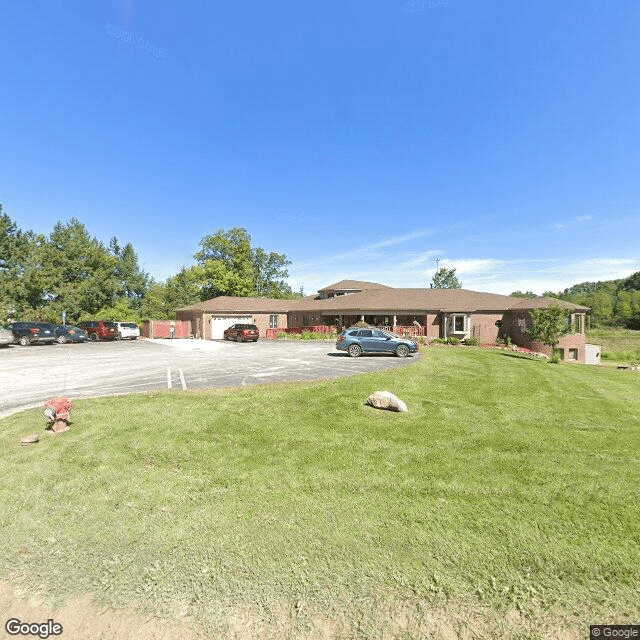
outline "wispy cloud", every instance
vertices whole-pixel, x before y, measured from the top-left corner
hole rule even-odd
[[[379,258],[384,256],[384,252],[378,251],[384,249],[402,244],[430,235],[432,230],[419,230],[400,236],[391,237],[383,240],[358,247],[350,251],[328,256],[309,262],[300,263],[297,268],[304,269],[326,265],[335,265],[336,262],[346,263],[350,260],[356,258],[361,259],[366,256]]]
[[[617,279],[627,277],[640,269],[640,255],[630,258],[606,257],[576,260],[561,258],[529,258],[504,260],[468,258],[451,259],[443,258],[440,264],[449,268],[455,267],[457,275],[465,289],[506,294],[519,290],[541,294],[546,291],[561,291],[579,282]],[[295,289],[303,285],[307,293],[345,278],[349,278],[377,282],[397,287],[428,287],[435,270],[435,263],[431,269],[413,269],[406,266],[410,260],[421,260],[415,253],[407,255],[404,262],[399,261],[397,256],[388,256],[373,266],[350,270],[339,264],[325,264],[322,268],[306,270],[292,269],[290,280]],[[424,253],[424,257],[439,253],[431,250]]]
[[[554,225],[555,228],[560,229],[567,229],[568,227],[568,225],[558,223]]]
[[[590,215],[582,215],[584,216],[579,216],[574,219],[577,221],[588,221],[592,219],[592,216]]]

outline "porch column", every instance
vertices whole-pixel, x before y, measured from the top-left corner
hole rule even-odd
[[[340,328],[342,328],[343,324],[342,316],[340,313],[338,317],[339,318],[339,322],[338,323]]]
[[[444,312],[443,315],[443,333],[444,333],[443,337],[445,338],[449,337],[447,335],[447,316]]]
[[[392,325],[393,327],[397,326],[397,317],[395,314],[393,317],[393,325]]]
[[[365,322],[365,318],[364,314],[361,314],[361,322],[365,323],[363,322]]]

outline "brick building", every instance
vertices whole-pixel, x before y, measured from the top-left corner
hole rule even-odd
[[[191,320],[192,332],[196,337],[207,339],[220,339],[225,328],[237,322],[256,323],[262,337],[273,337],[278,330],[320,327],[347,327],[361,321],[396,332],[435,338],[457,337],[461,339],[472,337],[483,343],[494,343],[499,336],[508,337],[516,344],[550,354],[550,348],[534,342],[526,331],[532,326],[531,310],[557,304],[566,308],[573,332],[564,336],[559,345],[564,359],[579,362],[586,362],[585,319],[588,308],[551,298],[526,299],[459,289],[395,288],[381,284],[351,280],[344,280],[319,290],[317,294],[299,300],[287,300],[260,298],[219,297],[178,310],[177,320]]]

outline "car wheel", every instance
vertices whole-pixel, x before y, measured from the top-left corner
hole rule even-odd
[[[97,333],[91,333],[89,337],[90,340],[94,342],[96,342],[98,341],[98,337]]]
[[[67,338],[63,335],[59,335],[61,336],[58,336],[57,341],[59,344],[64,344],[67,342]]]
[[[408,356],[410,351],[408,346],[403,344],[399,344],[395,352],[398,357],[402,357],[403,358]]]
[[[362,353],[362,348],[357,344],[351,344],[348,349],[349,356],[354,357],[359,357]]]
[[[20,345],[25,346],[29,346],[30,344],[29,338],[26,336],[21,336],[19,339],[19,341]]]

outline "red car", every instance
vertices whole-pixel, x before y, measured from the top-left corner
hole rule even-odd
[[[234,340],[238,342],[250,341],[257,342],[259,337],[259,332],[257,326],[253,324],[235,324],[225,330],[223,335],[225,340]]]
[[[86,331],[88,335],[89,340],[93,341],[104,340],[116,340],[118,337],[118,330],[117,323],[108,321],[85,321],[77,323],[77,326]]]

